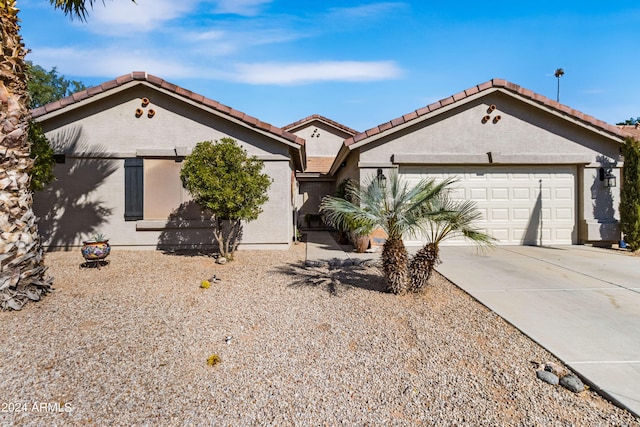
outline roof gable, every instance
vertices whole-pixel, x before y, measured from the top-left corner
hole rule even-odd
[[[499,91],[551,112],[566,119],[585,127],[600,131],[619,138],[624,138],[627,134],[617,127],[573,109],[567,106],[502,79],[493,79],[493,80],[477,85],[451,96],[372,128],[345,140],[345,146],[352,148],[361,146],[420,122],[478,98],[494,92]]]
[[[322,123],[338,130],[351,136],[358,134],[358,131],[350,128],[342,124],[317,114],[314,114],[290,124],[283,127],[283,129],[289,132],[295,132],[300,129],[304,127],[312,125],[317,122]]]
[[[106,95],[110,92],[121,90],[128,87],[133,83],[138,82],[147,84],[163,90],[177,98],[193,103],[238,123],[244,126],[269,135],[294,148],[299,149],[304,145],[304,139],[284,130],[208,98],[188,90],[145,72],[132,72],[83,91],[75,93],[70,96],[32,110],[32,118],[39,118],[64,111],[75,106],[83,105],[92,98],[98,98]]]

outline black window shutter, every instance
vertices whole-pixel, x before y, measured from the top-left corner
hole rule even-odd
[[[143,219],[143,192],[144,188],[143,183],[143,158],[127,158],[125,161],[125,220],[129,221],[134,220],[139,220]]]

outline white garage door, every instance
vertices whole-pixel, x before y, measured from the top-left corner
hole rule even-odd
[[[433,178],[440,180],[450,176],[458,177],[453,194],[454,198],[475,201],[482,215],[482,220],[477,223],[478,228],[492,235],[503,245],[524,245],[575,244],[577,239],[576,218],[576,167],[568,165],[556,165],[552,166],[434,166],[400,167],[400,174],[410,182],[416,182],[423,178]],[[418,237],[406,241],[407,245],[420,245],[425,243]],[[448,244],[464,244],[464,240],[452,240]]]

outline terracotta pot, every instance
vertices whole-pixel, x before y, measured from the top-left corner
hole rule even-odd
[[[355,249],[355,251],[359,253],[363,253],[368,249],[369,245],[370,239],[369,235],[360,235],[356,234],[354,237],[354,241],[353,241]]]
[[[101,260],[107,257],[110,253],[111,248],[108,241],[95,242],[93,241],[84,241],[81,250],[82,254],[86,261],[96,261]]]

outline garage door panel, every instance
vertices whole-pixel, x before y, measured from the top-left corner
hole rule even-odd
[[[476,225],[480,229],[485,229],[502,244],[571,244],[577,242],[575,185],[576,179],[576,167],[563,165],[549,166],[501,166],[478,166],[400,167],[400,172],[405,178],[415,182],[422,178],[434,178],[440,180],[453,176],[459,178],[451,195],[454,199],[475,201],[482,216]],[[415,238],[406,244],[419,244],[425,239]],[[450,244],[461,244],[465,241],[457,239]]]
[[[468,197],[464,188],[454,188],[450,193],[450,197],[455,200],[463,200],[468,199]]]
[[[491,211],[491,216],[489,219],[497,221],[508,221],[509,219],[509,209],[505,208],[492,208]]]
[[[558,200],[569,200],[573,199],[573,193],[572,189],[565,187],[555,188],[555,198]]]
[[[573,209],[569,208],[556,208],[555,211],[555,218],[553,219],[560,220],[564,220],[569,221],[573,219],[574,217],[574,213]]]
[[[530,188],[524,187],[516,187],[512,189],[512,196],[513,200],[524,200],[528,201],[531,200],[532,196]]]
[[[507,228],[494,228],[490,231],[492,235],[492,236],[500,241],[508,241],[511,239],[510,234],[510,230]]]
[[[495,188],[495,187],[491,189],[491,200],[494,201],[508,201],[509,199],[509,189],[505,187],[499,187]]]
[[[531,218],[531,213],[529,208],[513,208],[512,211],[512,219],[515,221],[527,221]]]
[[[470,191],[470,195],[469,199],[475,201],[487,201],[487,188],[471,188]]]

